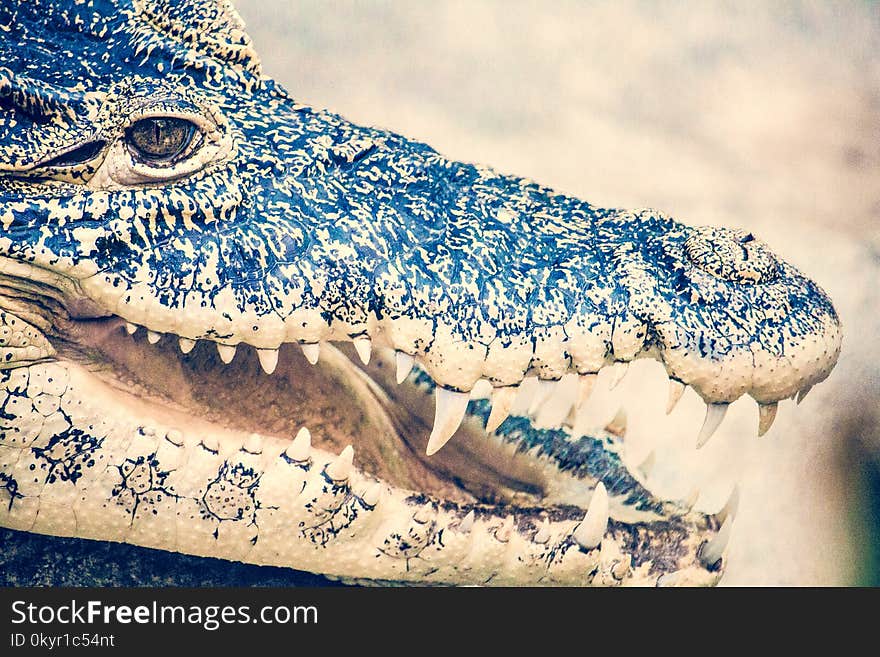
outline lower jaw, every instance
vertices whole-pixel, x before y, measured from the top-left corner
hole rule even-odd
[[[447,583],[569,584],[666,583],[714,583],[720,575],[720,559],[714,559],[719,520],[652,499],[637,483],[609,485],[612,511],[607,531],[597,545],[584,547],[572,536],[585,514],[577,504],[549,503],[543,494],[564,479],[592,491],[600,470],[623,469],[614,453],[614,437],[545,436],[516,424],[487,438],[478,419],[487,409],[477,403],[454,441],[429,460],[421,456],[429,424],[429,390],[413,381],[393,392],[365,376],[344,355],[325,348],[319,367],[308,366],[298,353],[282,354],[283,367],[271,377],[261,374],[255,357],[243,354],[226,370],[204,344],[189,356],[155,357],[163,345],[134,344],[109,322],[99,344],[107,365],[95,368],[87,352],[60,350],[71,384],[65,394],[71,423],[81,428],[103,423],[106,432],[77,481],[39,485],[39,475],[24,491],[3,524],[38,532],[127,542],[193,554],[292,567],[346,578]],[[306,452],[291,439],[302,425],[310,427],[313,443]],[[390,362],[378,357],[372,365],[373,378],[381,381]],[[47,464],[34,455],[17,466],[34,465],[45,473]],[[64,446],[43,436],[42,455]],[[242,385],[216,385],[218,373]],[[348,467],[347,444],[354,445],[354,467]],[[562,455],[563,441],[575,447]]]

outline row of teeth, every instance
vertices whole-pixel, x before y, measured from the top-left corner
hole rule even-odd
[[[426,450],[428,455],[434,454],[447,443],[462,422],[470,395],[437,386],[434,426]],[[601,480],[595,488],[583,520],[573,528],[571,536],[582,549],[589,550],[599,546],[606,532],[610,516],[607,490]],[[701,548],[699,558],[703,564],[709,566],[721,559],[729,541],[732,524],[738,505],[738,488],[734,489],[726,504],[715,516],[721,524],[718,534]],[[487,432],[494,432],[509,415],[518,386],[493,389],[493,406],[487,425]],[[326,467],[325,472],[334,482],[346,482],[354,470],[354,448],[349,444]],[[308,462],[311,457],[311,432],[303,426],[284,451],[286,457],[295,462]],[[398,351],[396,355],[396,379],[399,385],[407,378],[415,364],[414,356]],[[273,374],[278,364],[278,350],[256,349],[260,363],[266,374]],[[710,404],[698,446],[705,443],[723,418],[714,419],[712,407],[723,406],[726,411],[726,404]],[[361,496],[365,503],[374,508],[380,501],[385,486],[378,482],[367,487]],[[580,376],[580,388],[576,406],[580,406],[590,397],[597,374]],[[368,364],[371,357],[371,341],[365,337],[353,341],[361,362]],[[685,384],[672,380],[666,413],[672,411],[685,389]],[[306,359],[313,365],[318,363],[320,352],[320,343],[301,344]],[[221,360],[227,364],[232,362],[237,352],[236,346],[215,343]],[[545,519],[533,539],[536,543],[545,543],[550,540],[549,520]],[[542,388],[533,407],[551,395],[555,381],[541,381]],[[475,523],[475,515],[472,509],[459,524],[459,531],[468,531]],[[626,372],[626,364],[618,364],[611,384],[612,388],[619,384]],[[184,354],[191,352],[197,341],[179,337],[179,347]],[[772,413],[766,423],[762,409],[760,435],[766,432],[775,416],[776,404],[772,404]],[[653,451],[639,467],[646,478],[653,464]],[[163,335],[147,330],[147,339],[150,344],[157,344]],[[510,533],[513,529],[513,516],[508,516],[506,524],[498,531]],[[125,323],[126,331],[132,336],[139,328],[131,323]],[[258,454],[261,446],[244,444],[243,448]],[[625,430],[625,417],[620,421],[624,424],[618,430]],[[707,424],[711,428],[705,437]],[[694,500],[687,507],[693,506]]]
[[[605,485],[600,481],[593,492],[584,518],[570,530],[572,539],[584,550],[591,550],[600,546],[607,530],[610,518],[609,497]],[[721,525],[715,536],[701,547],[698,557],[703,565],[709,567],[721,559],[728,544],[734,519],[739,506],[739,490],[735,487],[726,503],[714,516]],[[348,444],[322,471],[337,484],[347,484],[354,471],[354,448]],[[312,457],[311,434],[308,428],[302,427],[283,452],[290,461],[301,463],[310,462]],[[365,487],[359,496],[368,507],[375,508],[380,504],[387,486],[381,482],[372,482]],[[552,539],[549,519],[545,517],[532,539],[536,543],[544,544]],[[496,532],[496,538],[507,541],[514,528],[514,515],[508,515],[503,525]],[[475,513],[471,509],[456,527],[457,532],[469,532],[475,524]],[[244,450],[256,454],[261,453],[262,447],[257,434],[253,434],[242,446]],[[175,445],[183,442],[180,433],[175,431],[174,439]],[[219,444],[212,444],[205,446],[215,451],[219,450]],[[418,519],[421,511],[414,516]]]
[[[428,456],[435,454],[454,436],[464,418],[472,394],[453,390],[437,385],[434,422],[426,450]],[[519,385],[493,388],[491,395],[492,409],[485,428],[491,434],[508,418],[519,390]],[[720,427],[730,403],[707,403],[705,418],[696,440],[696,448],[703,447]],[[766,404],[758,403],[758,436],[763,436],[772,426],[778,410],[778,402]],[[415,356],[396,350],[396,379],[399,385],[407,378],[415,364]],[[271,375],[277,367],[280,350],[256,348],[256,352],[263,371]],[[579,391],[575,406],[577,411],[590,396],[598,373],[579,375]],[[687,386],[678,380],[670,379],[666,414],[672,413]],[[369,337],[361,336],[353,339],[353,345],[361,361],[366,365],[371,361],[372,344]],[[560,381],[539,379],[539,389],[533,408],[551,397]],[[302,343],[301,347],[306,360],[313,365],[317,364],[320,354],[320,343]],[[230,364],[237,354],[237,346],[215,343],[222,363]],[[613,365],[611,389],[621,382],[627,371],[628,363],[618,362]],[[187,355],[196,345],[196,340],[180,337],[178,347]],[[147,341],[154,345],[162,338],[162,334],[147,329]],[[128,322],[124,326],[131,336],[139,329],[138,325]],[[808,386],[797,394],[797,404],[801,402],[811,390]]]

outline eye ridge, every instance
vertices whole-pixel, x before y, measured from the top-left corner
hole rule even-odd
[[[149,117],[134,122],[126,131],[126,138],[127,144],[135,156],[148,163],[159,164],[168,164],[173,163],[186,153],[196,134],[200,132],[194,123],[185,119],[174,117]]]

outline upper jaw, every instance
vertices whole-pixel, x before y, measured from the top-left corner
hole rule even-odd
[[[838,358],[841,341],[840,323],[825,293],[786,263],[779,263],[779,275],[771,282],[755,284],[724,280],[687,261],[678,235],[688,236],[692,230],[668,221],[669,231],[659,238],[672,262],[658,264],[628,242],[608,280],[583,291],[583,298],[572,305],[552,281],[543,289],[536,284],[514,328],[501,328],[517,305],[503,295],[515,292],[502,281],[490,280],[476,293],[454,283],[447,288],[437,280],[418,288],[413,282],[413,271],[394,261],[376,269],[370,291],[346,297],[345,285],[314,265],[300,263],[274,269],[258,286],[265,295],[271,289],[276,307],[267,309],[262,301],[226,286],[207,297],[193,291],[185,306],[168,306],[149,284],[129,282],[107,270],[77,280],[77,287],[92,303],[154,333],[177,335],[187,345],[202,339],[214,341],[230,354],[238,344],[252,345],[271,364],[280,345],[299,342],[313,359],[323,341],[349,341],[367,361],[373,346],[391,347],[409,362],[416,359],[440,387],[455,392],[468,393],[481,378],[497,389],[520,385],[527,375],[553,382],[571,373],[589,377],[606,367],[624,365],[639,357],[662,361],[671,380],[692,387],[708,404],[725,405],[747,393],[766,407],[802,392],[826,378]],[[304,302],[304,282],[312,275],[312,303]],[[686,290],[674,289],[679,270],[688,278]],[[222,280],[220,263],[204,277]],[[625,303],[609,303],[618,294]]]

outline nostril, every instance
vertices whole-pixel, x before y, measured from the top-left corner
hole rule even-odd
[[[779,263],[768,247],[751,233],[726,228],[698,227],[693,229],[685,244],[685,250],[688,260],[696,267],[720,279],[742,284],[770,283],[779,276]]]

